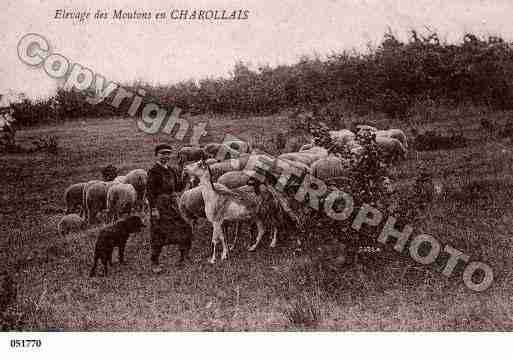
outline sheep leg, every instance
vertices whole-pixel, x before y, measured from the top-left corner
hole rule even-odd
[[[219,235],[219,231],[222,231],[220,224],[216,223],[213,224],[212,242],[213,248],[212,252],[212,256],[210,260],[208,261],[212,264],[216,263],[215,262],[216,256],[216,246],[218,242]]]
[[[257,247],[261,240],[265,232],[265,228],[263,222],[260,220],[256,220],[256,223],[258,232],[256,240],[254,244],[247,249],[250,251],[254,251]]]
[[[270,246],[270,248],[275,248],[276,246],[277,240],[278,228],[276,227],[274,227],[273,232],[273,236]]]
[[[224,233],[221,226],[221,228],[220,235],[222,247],[222,251],[221,260],[225,260],[227,259],[228,251],[228,246],[227,246]]]

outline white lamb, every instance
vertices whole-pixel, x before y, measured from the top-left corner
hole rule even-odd
[[[74,213],[68,214],[62,217],[58,224],[58,233],[63,236],[64,236],[71,232],[77,232],[85,228],[86,223],[83,218],[81,218],[79,214]]]

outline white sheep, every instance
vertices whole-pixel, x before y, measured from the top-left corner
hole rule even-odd
[[[400,141],[394,138],[387,137],[381,136],[376,136],[376,142],[382,154],[388,159],[392,161],[395,161],[399,159],[402,160],[406,159],[406,150],[403,146]]]
[[[240,140],[232,140],[224,142],[225,145],[234,150],[242,154],[243,153],[250,153],[252,152],[252,148],[250,144],[244,141]]]
[[[88,214],[86,196],[87,192],[90,187],[94,184],[103,181],[97,180],[93,180],[86,182],[82,190],[82,205],[83,213],[82,211],[83,217],[86,221],[86,223],[90,223],[88,221]]]
[[[350,164],[348,160],[342,159],[336,156],[331,155],[329,156],[318,160],[312,164],[311,168],[311,172],[312,176],[320,180],[324,181],[335,178],[348,177],[350,169]]]
[[[201,187],[197,187],[184,191],[178,200],[178,206],[180,213],[185,221],[186,220],[192,227],[198,218],[205,218],[205,206],[203,197]]]
[[[216,182],[225,186],[230,189],[236,188],[244,186],[248,184],[248,180],[255,175],[255,171],[231,171],[225,173],[218,178]]]
[[[210,158],[205,161],[205,162],[207,165],[211,165],[215,163],[220,162],[216,159],[214,158]]]
[[[251,155],[247,154],[243,154],[239,159],[226,160],[209,165],[213,182],[217,182],[218,178],[224,174],[228,172],[237,171],[244,169],[248,163]],[[189,184],[197,185],[199,179],[194,175],[188,172],[186,166],[183,171],[182,176],[184,179],[188,178]]]
[[[356,128],[356,132],[359,133],[364,131],[368,131],[369,132],[374,133],[378,131],[380,131],[375,127],[367,125],[357,125]]]
[[[144,210],[144,200],[146,193],[147,180],[148,176],[146,170],[142,169],[134,169],[126,174],[123,183],[127,184],[131,184],[133,186],[137,193],[136,207],[140,210]]]
[[[308,166],[309,166],[314,162],[319,159],[326,156],[314,153],[300,152],[293,152],[291,153],[286,153],[279,156],[278,155],[278,159],[288,160],[291,161],[300,162]]]
[[[323,147],[319,146],[313,146],[309,148],[300,152],[300,153],[305,154],[305,153],[310,154],[318,155],[319,156],[324,157],[328,156],[328,150]]]
[[[341,129],[339,130],[333,131],[329,131],[329,134],[332,140],[338,144],[338,145],[343,146],[348,142],[355,139],[356,135],[351,131],[346,129]]]
[[[62,217],[58,223],[57,229],[60,235],[64,236],[71,232],[77,232],[85,228],[86,223],[77,213],[71,213],[73,214],[68,214]]]
[[[351,140],[347,142],[345,146],[350,153],[358,156],[362,154],[364,150],[363,146],[355,140]]]
[[[276,161],[275,165],[278,167],[287,169],[289,173],[298,173],[305,172],[309,173],[310,171],[310,166],[306,165],[305,163],[286,159],[280,158]]]
[[[86,223],[91,224],[96,222],[97,216],[102,210],[106,209],[106,204],[108,189],[116,183],[111,182],[97,181],[89,181],[84,188],[85,195],[84,196],[84,201],[85,217]]]
[[[254,169],[254,165],[261,155],[242,154],[239,158],[226,160],[209,165],[213,182],[217,182],[218,179],[224,174],[228,172],[234,171],[238,171],[246,169],[250,170]],[[187,168],[188,167],[184,168],[184,173],[189,176],[193,179],[195,179],[195,176],[187,172]]]
[[[131,184],[121,183],[115,183],[108,189],[107,196],[107,216],[109,223],[119,219],[122,214],[126,214],[131,215],[132,210],[135,206],[137,198],[137,193],[135,189]]]
[[[376,137],[386,137],[393,138],[401,142],[401,143],[406,151],[408,147],[407,138],[405,134],[402,130],[398,129],[390,129],[388,130],[381,130],[374,132],[376,133]]]
[[[80,208],[80,214],[82,214],[84,210],[82,205],[83,201],[82,199],[84,186],[87,184],[84,182],[71,185],[65,190],[64,197],[65,202],[66,206],[66,215],[71,213],[78,208]]]
[[[303,152],[308,150],[312,148],[313,146],[314,148],[314,144],[310,143],[302,145],[298,151],[299,152]]]
[[[126,176],[120,175],[122,176],[118,176],[111,182],[118,183],[125,183],[126,179]]]

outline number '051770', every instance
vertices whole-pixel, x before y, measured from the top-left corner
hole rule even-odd
[[[42,344],[41,340],[23,340],[13,339],[11,340],[10,341],[10,346],[13,348],[37,348],[41,347]]]

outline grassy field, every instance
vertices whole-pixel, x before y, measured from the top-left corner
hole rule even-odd
[[[464,135],[471,139],[470,146],[461,149],[427,152],[410,152],[408,160],[393,171],[406,188],[412,183],[420,165],[426,165],[444,186],[446,193],[424,211],[418,228],[492,266],[496,277],[492,287],[481,293],[472,292],[464,286],[459,272],[448,279],[441,275],[439,266],[419,266],[408,257],[391,252],[348,266],[334,276],[316,271],[313,253],[293,254],[293,238],[283,239],[275,249],[268,248],[268,238],[254,254],[245,250],[249,239],[229,254],[229,260],[211,265],[206,262],[210,249],[210,225],[204,221],[196,230],[191,256],[194,262],[182,268],[177,267],[178,253],[174,247],[166,248],[161,257],[166,272],[157,276],[149,271],[149,236],[147,231],[130,238],[125,256],[129,264],[121,268],[116,262],[109,277],[88,278],[97,228],[63,238],[57,236],[56,225],[63,207],[63,191],[70,184],[100,177],[100,168],[112,163],[125,173],[134,168],[149,168],[152,164],[154,143],[172,140],[166,135],[151,136],[139,131],[131,119],[91,119],[28,129],[19,132],[19,145],[29,146],[32,140],[44,136],[57,136],[61,150],[58,154],[4,154],[0,156],[0,200],[0,268],[11,270],[18,288],[18,300],[11,310],[17,328],[25,330],[107,330],[111,331],[152,330],[507,330],[513,329],[512,241],[513,229],[513,208],[512,151],[509,142],[480,133],[477,116],[469,115],[462,119]],[[221,140],[226,133],[256,142],[270,140],[287,122],[276,117],[245,118],[209,117],[208,136],[201,141]],[[450,119],[425,125],[422,129],[447,129],[455,124]],[[501,122],[509,113],[495,113],[493,118]],[[327,291],[328,281],[336,282],[337,290]],[[471,196],[467,191],[472,184],[480,189]],[[206,117],[195,117],[194,121],[207,121]]]

